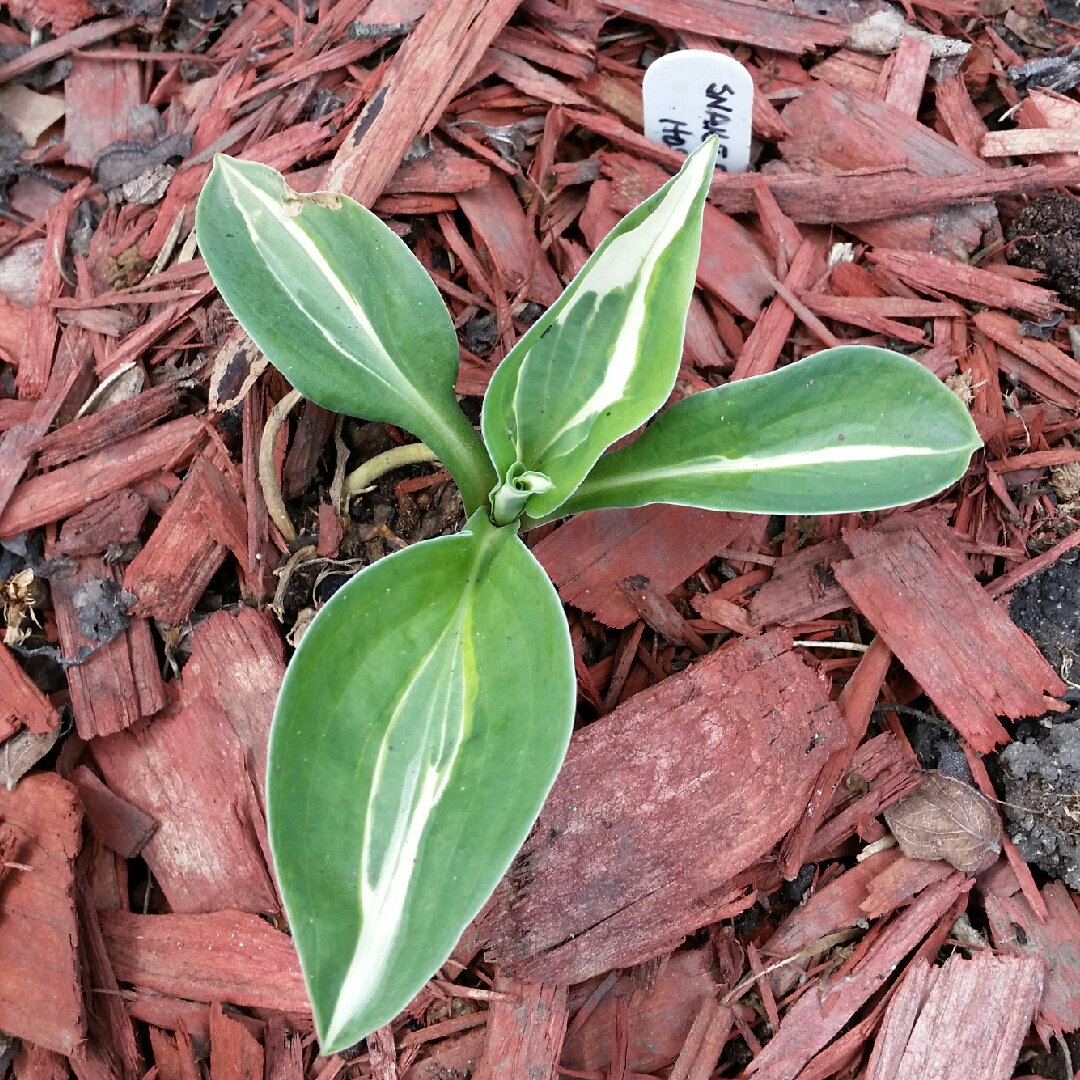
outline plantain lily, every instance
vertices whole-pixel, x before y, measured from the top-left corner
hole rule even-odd
[[[488,898],[531,828],[565,755],[575,711],[575,674],[568,630],[555,589],[517,534],[520,526],[590,508],[666,502],[760,513],[825,513],[899,505],[932,495],[961,477],[979,440],[964,406],[922,365],[884,349],[841,346],[770,374],[694,395],[670,407],[630,446],[605,454],[610,445],[647,422],[669,397],[677,373],[717,143],[713,138],[690,155],[678,175],[620,222],[552,307],[525,334],[494,373],[483,406],[481,441],[453,397],[459,353],[454,328],[433,282],[402,241],[368,211],[341,195],[298,195],[269,167],[218,157],[197,208],[199,244],[214,281],[246,332],[301,393],[328,409],[400,425],[423,439],[454,475],[469,515],[461,533],[419,543],[363,569],[327,603],[310,626],[288,668],[274,718],[269,751],[268,816],[273,858],[325,1055],[349,1046],[392,1019],[445,961],[462,931]]]

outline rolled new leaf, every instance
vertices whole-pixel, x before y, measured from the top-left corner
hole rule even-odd
[[[381,560],[357,575],[332,598],[306,632],[285,676],[271,733],[268,773],[268,820],[275,867],[313,1008],[321,1049],[326,1055],[353,1044],[397,1015],[450,954],[462,931],[486,901],[523,842],[562,763],[572,726],[576,688],[570,639],[559,600],[548,578],[511,527],[496,529],[480,509],[457,535],[423,542]]]
[[[434,282],[402,241],[374,215],[348,197],[326,193],[304,195],[291,191],[280,174],[267,166],[218,156],[199,200],[196,221],[200,249],[222,297],[255,343],[303,395],[327,409],[400,426],[420,437],[452,471],[470,510],[481,504],[495,479],[482,445],[453,396],[459,355],[455,330]]]
[[[713,173],[717,142],[713,137],[689,156],[678,175],[624,218],[603,241],[559,299],[519,341],[493,375],[483,406],[483,435],[499,477],[500,489],[492,492],[492,502],[512,508],[524,504],[532,517],[548,514],[568,498],[608,446],[643,423],[664,403],[673,387],[681,356],[685,323],[696,274],[704,202]],[[522,485],[521,476],[532,478],[528,488]]]
[[[631,507],[662,501],[721,510],[776,514],[825,514],[880,509],[928,498],[961,478],[981,441],[966,408],[932,373],[915,361],[887,350],[864,346],[845,346],[823,351],[773,373],[691,395],[669,408],[631,445],[602,457],[573,497],[559,509],[559,515],[602,507]]]

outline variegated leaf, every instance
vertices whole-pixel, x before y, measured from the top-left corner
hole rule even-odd
[[[310,995],[323,1054],[351,1045],[398,1014],[442,963],[508,867],[538,813],[565,753],[574,715],[575,679],[568,631],[557,595],[544,572],[518,538],[515,525],[497,530],[481,509],[460,533],[412,546],[364,570],[335,595],[309,627],[286,673],[272,729],[268,775],[269,829],[275,864]]]
[[[674,385],[697,265],[704,202],[713,173],[717,142],[713,137],[689,156],[679,174],[622,220],[605,239],[559,299],[516,345],[493,375],[483,408],[482,429],[501,484],[493,500],[497,520],[511,520],[524,504],[533,517],[552,511],[568,498],[606,447],[641,424],[663,404]]]
[[[966,408],[928,369],[900,354],[867,346],[843,346],[823,351],[773,373],[694,394],[669,408],[631,445],[602,457],[581,487],[557,512],[562,515],[600,507],[629,507],[662,502],[755,513],[818,514],[871,510],[905,504],[929,497],[961,478],[981,441]]]
[[[435,284],[404,243],[370,211],[344,196],[326,193],[303,195],[291,190],[277,171],[256,163],[233,160],[219,155],[199,200],[196,222],[201,253],[223,298],[252,340],[304,396],[330,410],[403,426],[428,444],[452,472],[470,509],[483,503],[494,479],[484,448],[453,396],[459,353],[455,331]]]

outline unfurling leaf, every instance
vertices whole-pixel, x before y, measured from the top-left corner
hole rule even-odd
[[[778,514],[825,514],[884,508],[927,498],[960,478],[981,441],[965,408],[928,369],[898,354],[868,346],[843,346],[818,353],[773,373],[690,395],[668,409],[631,445],[602,457],[576,493],[557,511],[561,515],[601,507],[627,507],[662,502],[733,511]]]
[[[451,470],[470,509],[481,504],[495,479],[481,444],[453,395],[459,354],[455,331],[439,292],[425,270],[401,240],[370,211],[344,196],[325,193],[305,195],[292,191],[278,172],[264,165],[218,157],[198,203],[196,223],[200,249],[221,295],[256,345],[305,397],[330,410],[401,426],[421,438]]]
[[[395,1017],[447,957],[464,929],[486,901],[528,833],[561,764],[572,726],[576,686],[569,635],[559,600],[547,576],[516,535],[516,527],[494,528],[483,510],[474,514],[461,533],[407,548],[363,570],[333,597],[309,628],[287,671],[276,712],[269,753],[268,798],[270,837],[282,893],[303,967],[324,1055],[350,1045]]]
[[[680,361],[684,329],[696,273],[704,202],[713,173],[717,141],[712,137],[689,157],[679,174],[629,214],[610,232],[562,295],[515,346],[494,373],[483,405],[483,435],[501,483],[519,495],[533,518],[547,514],[566,500],[608,446],[640,425],[662,405],[672,389]],[[548,481],[521,488],[520,474]]]
[[[960,871],[973,874],[983,867],[988,855],[1000,853],[1001,822],[997,810],[985,796],[969,785],[937,771],[927,771],[919,788],[884,811],[886,821],[901,849],[909,858],[929,860],[943,859]]]

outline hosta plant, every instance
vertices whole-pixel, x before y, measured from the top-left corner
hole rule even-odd
[[[588,509],[665,502],[757,513],[816,514],[880,508],[925,498],[960,478],[979,439],[963,406],[926,368],[876,347],[844,347],[821,352],[772,374],[695,394],[667,408],[630,446],[605,454],[613,443],[644,425],[665,404],[675,381],[697,262],[703,207],[717,152],[715,138],[690,155],[679,174],[622,220],[551,308],[533,324],[492,375],[478,436],[454,399],[459,347],[450,318],[431,278],[398,237],[365,208],[336,194],[297,195],[272,168],[219,157],[198,204],[197,229],[202,255],[224,299],[249,335],[300,392],[327,409],[402,426],[423,440],[456,478],[469,517],[461,532],[417,544],[367,567],[334,595],[311,624],[288,668],[272,725],[267,789],[270,841],[280,886],[305,977],[324,1054],[346,1047],[392,1019],[440,966],[503,875],[538,814],[567,750],[575,708],[575,674],[568,630],[556,591],[518,535],[522,526]]]

